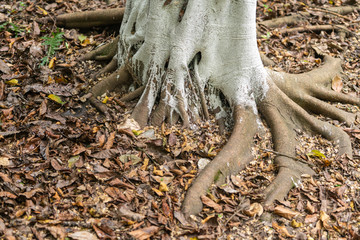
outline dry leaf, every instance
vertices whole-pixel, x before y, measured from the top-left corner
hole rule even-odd
[[[89,232],[85,231],[79,231],[74,233],[68,234],[68,237],[71,237],[72,239],[81,240],[85,239],[88,240],[98,240],[98,238],[93,234]]]
[[[295,236],[296,235],[292,235],[290,234],[285,226],[282,226],[278,225],[274,220],[272,223],[272,226],[281,236],[286,237],[294,238]]]
[[[10,164],[9,158],[5,157],[0,157],[0,166],[9,166]]]
[[[319,219],[320,219],[322,223],[324,228],[327,230],[331,230],[332,228],[329,223],[330,218],[331,217],[324,212],[325,211],[320,211],[320,215]]]
[[[244,214],[246,214],[248,216],[252,217],[257,216],[261,216],[263,212],[263,208],[261,204],[257,203],[254,203],[250,205],[250,206],[243,210]]]
[[[153,236],[153,235],[159,231],[159,227],[153,226],[149,227],[148,227],[140,229],[130,232],[129,233],[131,236],[138,240],[143,240],[148,239]]]
[[[201,199],[203,203],[203,204],[214,209],[217,212],[222,212],[222,207],[218,204],[214,202],[214,201],[207,197],[203,195],[202,197],[201,195]]]
[[[274,214],[284,217],[289,220],[298,215],[299,213],[288,208],[281,206],[277,206],[274,210]]]
[[[341,92],[341,91],[343,87],[343,83],[341,77],[340,78],[337,74],[332,80],[332,89],[337,92]]]
[[[161,182],[159,188],[160,191],[163,192],[168,192],[169,190],[169,189],[166,184],[167,183]]]

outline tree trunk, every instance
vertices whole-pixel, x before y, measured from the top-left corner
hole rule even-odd
[[[226,116],[224,109],[224,103],[220,98],[220,92],[224,95],[231,106],[239,105],[252,107],[256,112],[256,105],[255,100],[264,97],[267,89],[266,72],[261,61],[257,46],[256,35],[256,1],[228,1],[206,0],[173,1],[167,5],[162,1],[127,0],[126,10],[120,31],[120,38],[118,50],[119,65],[128,65],[131,73],[136,79],[138,84],[147,86],[134,112],[133,116],[141,125],[145,125],[153,109],[156,97],[161,93],[161,104],[154,112],[154,123],[162,122],[166,118],[172,119],[174,114],[179,114],[185,125],[196,120],[200,117],[207,118],[208,107],[212,112],[217,111],[217,119]]]
[[[91,102],[101,110],[106,112],[94,97],[123,85],[132,85],[136,90],[123,97],[123,100],[131,100],[141,96],[131,116],[142,126],[149,123],[158,125],[165,121],[174,124],[180,119],[185,127],[190,127],[200,119],[208,119],[211,112],[220,122],[232,112],[234,123],[232,136],[221,152],[200,172],[187,193],[183,203],[183,211],[187,216],[198,213],[202,208],[201,197],[215,180],[219,183],[230,174],[235,174],[253,159],[251,149],[255,133],[262,124],[260,116],[264,119],[272,134],[274,149],[278,153],[274,161],[278,168],[278,176],[265,191],[264,204],[270,204],[276,199],[282,200],[294,184],[300,179],[302,174],[314,174],[310,164],[296,157],[295,150],[297,142],[295,129],[315,134],[320,134],[337,144],[339,155],[346,154],[351,158],[352,154],[351,142],[348,135],[341,129],[329,123],[321,121],[309,113],[320,114],[340,121],[348,125],[354,123],[355,115],[332,106],[328,101],[360,105],[359,99],[331,90],[331,79],[341,77],[342,73],[340,60],[324,55],[324,64],[319,68],[310,72],[297,75],[275,72],[264,68],[257,48],[256,29],[256,0],[127,0],[124,17],[119,9],[115,17],[123,17],[119,38],[113,43],[86,54],[83,59],[109,59],[117,52],[116,56],[105,69],[114,69],[118,63],[118,70],[92,88]],[[103,11],[90,14],[95,20],[99,13],[105,19],[113,19],[112,15],[106,15]],[[70,14],[59,18],[68,23],[79,16]]]

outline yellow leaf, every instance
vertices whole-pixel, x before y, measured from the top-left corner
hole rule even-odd
[[[165,192],[169,191],[169,190],[167,186],[164,182],[161,182],[160,185],[159,189],[161,192]]]
[[[89,39],[87,37],[85,40],[81,42],[81,46],[85,47],[91,43]]]
[[[153,174],[159,176],[164,176],[164,174],[162,170],[157,170],[156,167],[154,167]]]
[[[56,57],[53,57],[50,61],[48,66],[50,70],[51,69],[54,67],[54,62],[55,64]]]
[[[43,15],[48,15],[48,12],[44,9],[38,6],[36,7],[40,10],[41,10]]]
[[[14,86],[20,85],[17,79],[12,79],[8,81],[6,81],[6,85],[7,84]]]
[[[51,84],[55,82],[50,75],[49,77],[48,75],[48,79],[47,84]]]
[[[164,194],[159,190],[155,188],[152,188],[153,191],[159,196],[164,196]]]
[[[294,218],[291,222],[291,226],[295,228],[302,227],[303,225],[304,224],[297,222]]]
[[[71,168],[72,168],[75,163],[80,159],[80,156],[78,155],[76,156],[71,157],[68,161],[68,167]]]
[[[109,98],[110,97],[106,96],[105,97],[102,102],[104,104],[106,104]]]
[[[66,103],[67,102],[62,101],[62,99],[58,96],[53,94],[49,94],[51,95],[48,95],[48,98],[62,105]]]
[[[141,130],[132,130],[132,132],[133,132],[135,136],[138,136],[145,131]]]

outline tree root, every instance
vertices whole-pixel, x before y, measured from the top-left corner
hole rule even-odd
[[[101,61],[112,60],[117,53],[119,37],[118,35],[113,41],[90,52],[86,54],[82,57],[80,59],[81,61],[88,60],[96,60]]]
[[[311,13],[307,12],[301,12],[290,16],[280,17],[275,19],[267,20],[261,22],[258,24],[265,26],[269,28],[276,28],[280,27],[284,25],[291,25],[298,24],[302,22],[306,21],[306,19],[311,17]],[[327,13],[332,12],[342,15],[345,15],[360,9],[360,7],[358,6],[343,6],[339,7],[335,7],[327,8]]]
[[[331,80],[342,71],[339,59],[326,56],[324,66],[310,72],[297,75],[273,72],[269,70],[269,89],[265,98],[258,102],[258,108],[271,130],[275,151],[280,153],[275,158],[275,165],[279,168],[277,177],[264,192],[264,205],[272,204],[276,200],[283,200],[291,188],[299,182],[302,174],[315,174],[309,164],[295,160],[295,151],[297,143],[295,130],[299,129],[314,134],[320,134],[338,145],[338,155],[346,154],[352,158],[352,151],[350,138],[343,130],[329,123],[321,121],[307,112],[313,112],[337,119],[349,125],[353,123],[355,119],[353,114],[340,110],[325,102],[328,100],[354,104],[360,106],[360,100],[331,90]],[[205,193],[213,181],[218,182],[218,175],[223,179],[230,174],[238,172],[242,168],[252,159],[251,148],[252,138],[256,130],[256,118],[252,110],[242,108],[237,106],[234,115],[235,125],[231,138],[219,154],[199,175],[193,182],[185,197],[183,205],[183,212],[187,216],[199,213],[203,207],[200,198]]]
[[[72,28],[88,28],[100,26],[117,25],[121,23],[125,9],[123,8],[117,8],[113,9],[100,10],[81,12],[69,13],[61,15],[56,17],[56,24],[61,27]]]
[[[120,101],[125,102],[133,100],[141,96],[145,88],[144,86],[138,88],[137,89],[132,92],[131,92],[120,98]]]
[[[131,77],[129,73],[126,68],[127,67],[122,67],[95,85],[91,88],[90,93],[92,93],[93,97],[95,97],[99,96],[108,91],[113,91],[117,88],[131,84]]]
[[[207,190],[213,182],[222,182],[226,176],[236,173],[246,166],[252,159],[251,151],[251,147],[253,143],[253,137],[256,133],[257,127],[254,123],[256,122],[256,117],[252,109],[236,106],[234,112],[235,125],[231,136],[228,142],[222,150],[213,161],[210,162],[199,174],[188,190],[182,206],[183,213],[187,216],[198,213],[202,210],[202,205],[200,197],[205,194]]]
[[[353,35],[353,33],[344,27],[340,25],[315,25],[313,26],[309,26],[290,28],[284,29],[280,29],[279,32],[284,34],[285,33],[303,32],[310,31],[314,32],[325,31],[336,31],[345,32],[349,34]]]

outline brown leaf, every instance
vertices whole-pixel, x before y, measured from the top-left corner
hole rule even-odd
[[[313,223],[317,221],[319,216],[317,215],[319,214],[315,214],[311,215],[307,215],[305,218],[304,223],[306,224]]]
[[[109,187],[105,189],[105,192],[112,198],[116,200],[121,199],[122,199],[123,195],[122,191],[118,188],[114,187]]]
[[[218,204],[214,202],[214,201],[207,197],[203,195],[202,194],[201,199],[203,203],[204,204],[209,207],[213,208],[216,212],[222,212],[222,207]]]
[[[0,71],[6,74],[10,74],[11,70],[9,66],[2,60],[0,58]]]
[[[6,197],[14,199],[18,198],[17,197],[17,196],[9,192],[3,191],[1,192],[0,193],[0,199],[2,197]]]
[[[279,205],[280,206],[277,206],[274,210],[274,214],[284,217],[289,220],[298,215],[299,213],[290,209]]]
[[[170,147],[175,146],[177,142],[177,138],[175,134],[174,133],[170,133],[168,137],[168,143]]]
[[[272,226],[281,236],[286,237],[294,238],[295,236],[296,235],[292,235],[290,234],[285,226],[282,226],[278,225],[274,220],[272,223]]]
[[[342,80],[340,76],[336,75],[332,80],[332,89],[337,92],[341,92],[342,88],[343,88],[343,84]]]
[[[75,232],[68,235],[70,237],[76,240],[84,240],[82,239],[91,240],[98,240],[98,238],[93,234],[87,231],[77,231],[79,232]]]
[[[256,216],[261,216],[263,212],[263,208],[261,204],[257,203],[254,203],[252,204],[245,209],[243,211],[245,215],[246,213],[246,215],[251,217]]]
[[[111,236],[110,236],[97,226],[95,225],[92,226],[97,235],[100,239],[111,239]]]
[[[49,226],[51,227],[47,227],[47,228],[53,237],[57,239],[65,239],[66,235],[66,231],[65,228],[58,226]]]
[[[0,157],[0,166],[9,166],[10,164],[9,158],[5,157]]]
[[[108,149],[107,150],[112,148],[114,141],[116,133],[115,131],[109,134],[111,135],[109,136],[107,141],[104,146],[104,149]]]
[[[51,160],[51,165],[55,170],[60,171],[61,171],[68,169],[60,165],[58,161],[54,159]]]
[[[320,211],[320,215],[319,219],[320,219],[322,223],[324,228],[327,230],[331,230],[332,228],[330,224],[329,225],[330,216],[325,213],[324,211]]]
[[[119,214],[121,217],[125,217],[130,219],[134,221],[142,221],[145,217],[144,215],[137,213],[136,213],[132,211],[126,206],[121,206],[119,210]]]
[[[0,178],[5,182],[11,183],[12,181],[8,176],[7,174],[0,172]]]
[[[117,149],[106,149],[108,150],[103,150],[99,152],[92,154],[90,156],[95,158],[100,159],[112,158],[116,156],[116,155],[120,153],[121,152]]]
[[[38,188],[36,189],[34,189],[30,191],[29,191],[21,194],[19,194],[24,196],[28,199],[32,198],[35,194],[39,192],[43,192],[43,190]]]
[[[306,206],[306,210],[312,214],[315,213],[315,207],[312,205],[311,204],[308,200]]]
[[[140,229],[130,232],[129,233],[130,235],[138,240],[144,240],[149,238],[159,231],[159,227],[153,226],[149,226],[151,227],[148,227]]]
[[[39,114],[40,116],[44,115],[47,111],[47,99],[44,99],[41,104],[39,110]]]

